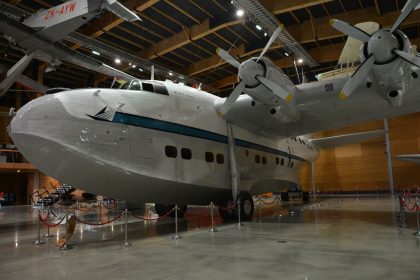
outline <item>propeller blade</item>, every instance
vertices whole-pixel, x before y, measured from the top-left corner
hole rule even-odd
[[[394,50],[394,53],[398,55],[399,57],[403,59],[407,62],[416,66],[420,68],[420,58],[413,56],[410,54],[406,52],[398,50]]]
[[[228,63],[237,68],[239,68],[240,64],[237,60],[226,51],[218,47],[216,51],[219,56]]]
[[[277,29],[276,29],[267,43],[264,48],[257,60],[257,62],[261,59],[272,44],[277,38],[279,35],[281,31],[284,27],[284,25],[280,25],[282,26],[277,27]]]
[[[232,92],[227,99],[223,104],[218,111],[221,116],[223,116],[227,114],[227,113],[234,104],[241,94],[245,87],[245,81],[241,81]]]
[[[277,84],[266,78],[261,76],[257,76],[257,79],[263,84],[271,90],[274,94],[278,96],[282,99],[287,102],[289,102],[292,100],[293,96],[282,87]]]
[[[370,57],[361,64],[353,74],[349,80],[347,81],[342,90],[339,94],[339,98],[343,100],[347,99],[360,84],[365,81],[368,75],[374,64],[375,60],[375,56],[371,55]]]
[[[354,38],[363,42],[368,42],[370,38],[370,35],[364,31],[346,22],[336,19],[331,19],[330,21],[330,25],[337,30],[353,38]]]
[[[391,33],[395,31],[400,25],[410,14],[413,10],[415,10],[417,5],[419,5],[420,1],[420,0],[409,0],[405,5],[402,10],[400,15],[394,24],[391,30]]]

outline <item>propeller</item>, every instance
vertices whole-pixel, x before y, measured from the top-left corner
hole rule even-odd
[[[241,81],[235,88],[224,103],[223,104],[218,111],[220,115],[224,116],[230,109],[239,97],[245,87],[245,81]]]
[[[400,25],[419,4],[420,0],[409,0],[402,10],[400,15],[390,30],[383,29],[376,32],[371,36],[362,30],[350,24],[340,20],[334,19],[330,21],[331,26],[343,33],[349,36],[359,40],[365,43],[365,47],[367,59],[359,66],[355,72],[346,83],[338,96],[342,99],[346,99],[353,93],[355,89],[365,81],[369,73],[372,69],[375,63],[384,64],[388,63],[394,59],[397,56],[414,65],[420,68],[420,59],[413,56],[404,50],[400,49],[400,44],[394,32]]]
[[[225,115],[227,113],[237,100],[247,84],[247,83],[258,83],[259,82],[263,84],[272,91],[276,95],[287,102],[291,101],[292,95],[283,88],[278,85],[274,82],[262,76],[264,73],[264,68],[258,62],[265,54],[270,47],[277,38],[285,26],[281,25],[274,32],[265,46],[263,50],[257,59],[257,60],[250,59],[243,62],[242,64],[231,55],[225,50],[218,48],[216,51],[219,56],[228,63],[233,66],[239,69],[239,76],[241,79],[241,81],[236,87],[218,111],[221,115]]]
[[[217,48],[216,51],[217,54],[224,60],[231,65],[237,68],[239,68],[240,64],[240,62],[239,62],[225,50],[220,48]]]

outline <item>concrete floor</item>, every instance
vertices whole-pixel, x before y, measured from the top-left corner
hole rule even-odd
[[[128,227],[129,231],[128,237],[133,246],[126,248],[119,246],[124,242],[123,225],[119,221],[107,226],[94,226],[78,225],[71,241],[73,249],[61,252],[55,244],[58,234],[64,234],[64,224],[50,230],[55,236],[39,247],[31,244],[36,238],[36,211],[26,206],[0,208],[0,279],[211,279],[341,279],[420,279],[420,239],[412,235],[415,230],[415,215],[409,214],[408,229],[400,229],[396,211],[397,207],[396,201],[388,198],[363,198],[359,200],[355,198],[336,199],[305,207],[296,205],[267,206],[262,209],[263,222],[258,222],[259,211],[257,203],[254,221],[245,223],[239,230],[235,223],[223,224],[217,214],[216,218],[218,233],[207,232],[210,222],[208,209],[197,207],[190,209],[187,216],[179,222],[181,240],[171,240],[174,228],[173,219],[169,218],[156,222],[142,222],[130,216]],[[86,221],[98,221],[98,211],[80,213],[80,218]],[[102,221],[108,220],[108,213],[102,211]],[[288,214],[291,206],[294,210],[294,215]],[[41,233],[47,232],[43,225]],[[278,208],[282,216],[278,218]],[[111,211],[110,218],[116,213]]]

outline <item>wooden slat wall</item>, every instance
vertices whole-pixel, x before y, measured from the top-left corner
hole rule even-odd
[[[322,192],[327,191],[374,191],[378,190],[385,191],[389,190],[389,185],[385,147],[385,138],[370,141],[360,144],[355,144],[321,151],[320,157],[315,163],[316,189]],[[420,113],[394,118],[389,120],[390,137],[391,145],[391,154],[394,155],[420,153]],[[420,184],[420,165],[411,164],[399,160],[393,159],[393,164],[394,184],[396,189],[413,188]],[[383,120],[317,133],[316,137],[324,137],[379,129],[383,129]],[[312,190],[310,165],[309,164],[301,170],[301,183],[304,190]]]

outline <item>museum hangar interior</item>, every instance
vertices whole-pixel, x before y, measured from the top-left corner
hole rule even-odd
[[[420,278],[419,261],[420,161],[420,53],[420,0],[292,0],[288,1],[250,0],[83,0],[63,1],[41,0],[0,0],[0,9],[0,238],[0,279],[79,277],[133,279],[142,276],[153,279],[249,278],[322,279],[416,279]]]

